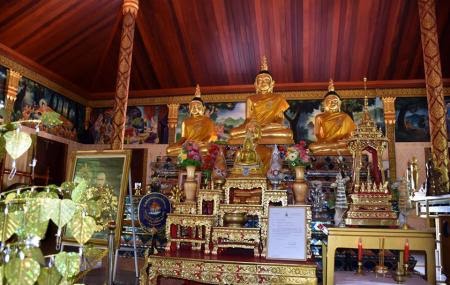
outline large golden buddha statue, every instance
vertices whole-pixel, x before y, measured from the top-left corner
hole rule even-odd
[[[314,132],[317,140],[309,145],[309,149],[315,154],[339,154],[348,153],[347,144],[346,140],[356,128],[355,124],[350,116],[344,112],[341,112],[341,98],[335,91],[333,82],[331,79],[328,89],[322,103],[325,111],[315,117]]]
[[[179,154],[183,143],[186,141],[194,141],[199,145],[201,152],[206,153],[208,149],[208,144],[217,140],[217,136],[214,122],[208,117],[204,115],[205,107],[201,97],[200,87],[197,84],[195,96],[189,104],[189,110],[190,116],[182,122],[181,131],[181,137],[179,141],[173,144],[169,145],[166,151],[169,156],[174,156]]]
[[[293,138],[292,130],[287,127],[283,124],[284,118],[284,113],[289,107],[288,103],[281,95],[272,93],[275,82],[268,71],[267,58],[263,57],[261,66],[261,70],[256,77],[255,82],[256,94],[248,97],[246,104],[246,119],[243,124],[231,130],[230,135],[229,144],[243,144],[246,132],[246,127],[251,121],[258,123],[261,127],[261,137],[258,144],[293,144]]]

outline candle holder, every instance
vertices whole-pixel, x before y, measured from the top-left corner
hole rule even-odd
[[[403,261],[405,262],[404,265],[404,272],[405,276],[410,276],[410,273],[408,269],[409,269],[409,265],[408,265],[407,261]]]
[[[364,273],[362,267],[362,261],[358,261],[357,265],[358,264],[357,272],[356,270],[355,275],[364,275]]]

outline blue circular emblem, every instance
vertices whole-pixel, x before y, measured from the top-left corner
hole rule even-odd
[[[142,197],[139,203],[138,210],[138,217],[140,225],[145,229],[143,230],[149,231],[153,228],[159,229],[165,226],[166,219],[167,215],[171,210],[171,205],[169,199],[164,195],[160,193],[151,193]]]

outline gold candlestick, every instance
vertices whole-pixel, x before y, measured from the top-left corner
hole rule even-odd
[[[360,261],[357,262],[358,266],[357,270],[355,274],[358,275],[364,275],[364,273],[362,267],[362,262]]]

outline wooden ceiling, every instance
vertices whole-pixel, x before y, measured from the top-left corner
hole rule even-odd
[[[177,90],[190,90],[197,83],[204,87],[225,86],[216,90],[231,91],[234,87],[243,85],[250,89],[259,68],[260,58],[264,55],[268,56],[270,70],[278,85],[324,83],[331,77],[338,82],[360,81],[366,75],[370,81],[382,81],[423,79],[424,75],[417,2],[413,0],[173,0],[140,0],[140,9],[137,15],[130,88],[133,96],[151,96],[161,94],[178,94]],[[112,98],[115,84],[121,31],[121,0],[0,0],[0,53],[29,65],[41,67],[50,76],[72,83],[90,99]],[[450,1],[436,0],[437,16],[443,77],[450,78]]]

